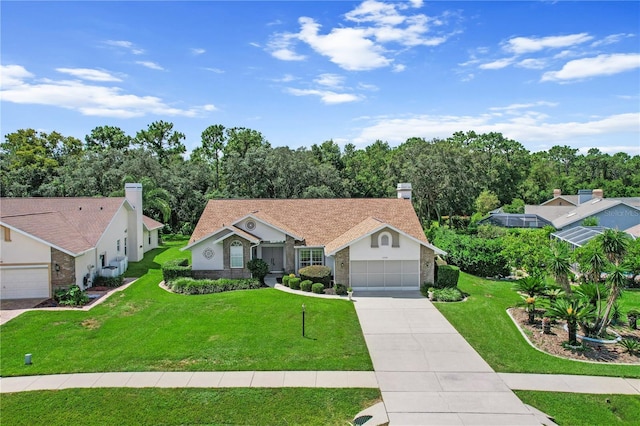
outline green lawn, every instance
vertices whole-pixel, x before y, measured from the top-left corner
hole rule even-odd
[[[199,371],[232,370],[372,370],[372,365],[353,305],[347,301],[312,298],[285,293],[268,288],[208,295],[187,296],[168,293],[157,286],[162,278],[157,266],[170,258],[185,256],[177,249],[184,245],[183,241],[156,250],[142,262],[145,266],[131,265],[130,271],[144,272],[145,268],[153,268],[125,291],[112,295],[110,299],[90,311],[34,311],[28,312],[0,327],[1,351],[0,376],[7,376],[84,372],[121,371]],[[306,338],[301,337],[301,306],[306,305]],[[32,353],[33,365],[25,366],[23,362],[25,353]]]
[[[234,389],[140,389],[107,388],[103,389],[73,389],[54,391],[38,391],[1,395],[0,404],[2,425],[162,425],[208,424],[221,425],[347,425],[359,411],[380,400],[380,392],[376,389],[323,389],[305,388],[255,389],[240,388]]]
[[[495,370],[501,372],[563,374],[596,375],[603,376],[640,377],[640,365],[632,366],[593,364],[567,360],[544,354],[531,347],[524,339],[506,312],[507,308],[513,306],[520,300],[520,296],[512,290],[513,283],[500,281],[492,281],[461,273],[459,287],[463,291],[470,294],[470,298],[465,302],[455,303],[435,303],[436,307]],[[620,300],[624,310],[631,306],[640,306],[640,292],[629,292]]]
[[[636,395],[610,395],[588,394],[578,394],[551,392],[529,391],[515,391],[518,397],[525,403],[535,407],[554,418],[556,423],[561,426],[600,426],[604,425],[611,426],[617,425],[621,426],[626,425],[630,426],[640,424],[640,398]]]

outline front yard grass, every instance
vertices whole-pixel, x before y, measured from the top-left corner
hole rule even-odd
[[[267,288],[207,295],[188,296],[169,293],[157,286],[162,278],[159,265],[170,258],[184,257],[185,253],[177,250],[186,243],[182,241],[154,251],[152,260],[144,259],[150,271],[123,292],[113,294],[110,299],[88,311],[34,311],[28,312],[0,327],[2,350],[0,354],[0,376],[9,376],[85,372],[130,371],[348,370],[372,370],[372,365],[353,305],[348,301],[320,299],[294,295]],[[301,337],[301,307],[306,304],[306,338]],[[25,367],[23,356],[28,353],[32,354],[33,364]]]
[[[71,389],[55,391],[40,391],[4,394],[0,400],[0,410],[2,414],[2,424],[13,425],[142,425],[226,424],[281,425],[346,425],[361,410],[380,400],[380,392],[376,389],[327,389],[305,388],[255,389],[242,388],[232,389],[167,389],[147,388],[143,389],[103,388],[99,389]]]
[[[640,366],[596,364],[566,360],[542,353],[531,347],[524,339],[506,312],[507,307],[515,306],[521,297],[512,289],[512,282],[486,280],[467,274],[461,273],[458,288],[471,295],[466,302],[452,303],[435,303],[436,307],[490,365],[495,370],[499,372],[524,373],[565,374],[629,377],[640,378]],[[640,306],[640,292],[627,292],[620,301],[621,306]]]
[[[640,399],[637,395],[578,394],[572,393],[546,392],[536,391],[514,391],[523,402],[537,408],[555,419],[556,424],[562,425],[582,426],[619,425],[639,425]]]

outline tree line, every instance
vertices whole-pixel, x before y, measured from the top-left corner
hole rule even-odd
[[[295,149],[284,146],[272,146],[258,130],[241,127],[209,126],[202,132],[200,143],[186,159],[185,135],[174,128],[171,122],[155,121],[132,136],[115,126],[98,126],[81,140],[55,132],[47,133],[28,128],[7,134],[0,146],[0,194],[5,197],[48,196],[121,196],[124,182],[139,181],[144,185],[145,213],[166,223],[172,232],[190,233],[209,198],[297,198],[394,197],[397,182],[410,182],[413,186],[413,203],[420,218],[424,223],[444,216],[469,215],[479,210],[478,198],[517,209],[525,204],[537,204],[551,197],[554,188],[561,188],[565,194],[574,194],[581,188],[602,188],[607,196],[640,196],[640,157],[621,153],[610,155],[594,148],[583,154],[568,146],[554,146],[550,150],[531,153],[520,143],[497,133],[458,132],[445,139],[411,138],[394,148],[380,139],[361,149],[349,143],[343,149],[331,140]]]

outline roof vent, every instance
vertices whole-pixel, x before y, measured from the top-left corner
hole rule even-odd
[[[79,210],[82,210],[82,208],[83,207],[79,206]]]

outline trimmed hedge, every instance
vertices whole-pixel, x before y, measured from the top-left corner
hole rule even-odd
[[[335,286],[335,291],[336,295],[340,295],[342,296],[347,295],[347,287],[343,284],[337,283]]]
[[[296,277],[294,278],[290,278],[289,280],[289,284],[290,288],[296,290],[300,290],[301,278]]]
[[[441,302],[455,302],[463,300],[464,296],[459,289],[455,288],[444,288],[440,289],[433,289],[433,300]]]
[[[446,288],[455,288],[457,287],[460,271],[458,267],[450,265],[438,265],[438,271],[436,281],[434,287],[439,289]]]
[[[306,292],[311,292],[312,288],[313,282],[309,280],[305,280],[301,282],[300,285],[301,290],[305,291]]]
[[[124,277],[125,276],[121,275],[116,277],[107,277],[97,276],[93,279],[92,286],[96,287],[100,286],[109,287],[118,287],[123,285],[124,281]]]
[[[216,280],[202,279],[204,280],[198,280],[191,278],[182,277],[170,282],[168,286],[173,292],[183,294],[206,294],[219,293],[229,291],[240,290],[257,289],[263,286],[257,278],[244,279],[228,279],[224,278]]]
[[[327,289],[330,285],[331,277],[331,270],[329,267],[321,265],[312,265],[300,269],[299,272],[300,278],[303,280],[309,280],[316,283],[322,283]]]
[[[285,286],[289,287],[289,282],[290,278],[289,275],[284,275],[282,278],[282,284]]]
[[[191,266],[188,265],[188,259],[184,258],[170,260],[162,265],[162,272],[165,283],[168,283],[178,278],[185,277],[191,278]]]
[[[323,283],[314,283],[312,286],[312,292],[318,294],[324,294],[324,290],[325,288]]]

